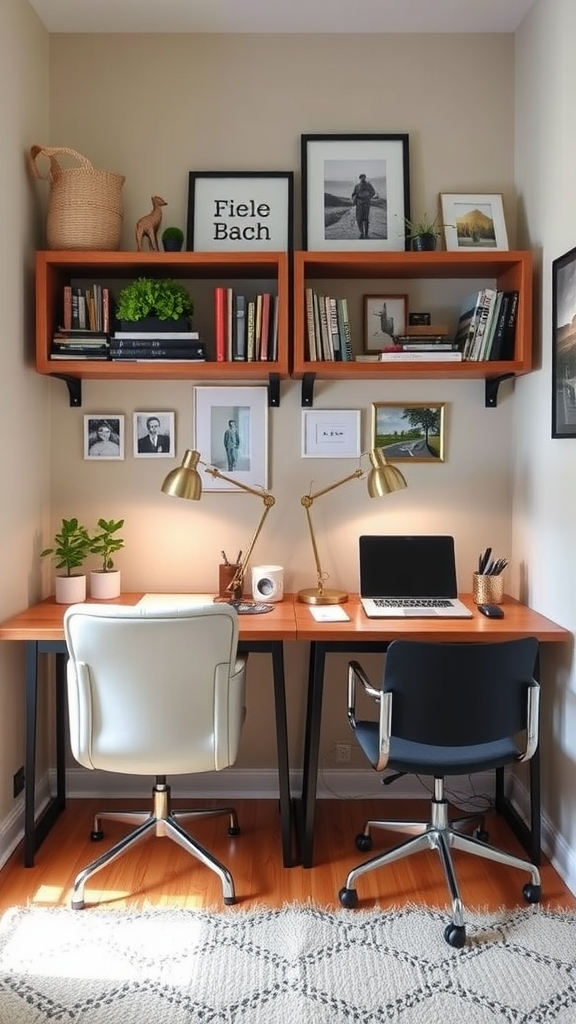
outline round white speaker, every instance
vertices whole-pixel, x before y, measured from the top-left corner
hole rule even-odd
[[[252,596],[254,601],[267,602],[277,602],[282,601],[284,592],[284,570],[282,566],[274,565],[261,565],[252,568]]]

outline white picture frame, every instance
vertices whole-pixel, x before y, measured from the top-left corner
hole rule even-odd
[[[133,458],[175,458],[175,412],[168,412],[143,411],[133,413]]]
[[[253,487],[268,488],[268,387],[207,387],[193,388],[194,421],[194,447],[200,454],[202,462],[214,467],[238,482]],[[199,465],[204,491],[210,491],[243,493],[234,484],[206,473],[205,468]],[[236,462],[232,465],[228,459],[225,437],[230,427],[230,421],[234,421],[237,429]],[[233,447],[227,450],[233,454]]]
[[[210,252],[235,251],[291,251],[293,247],[293,187],[294,175],[292,171],[191,171],[189,177],[186,250]]]
[[[509,247],[504,215],[502,194],[470,194],[440,193],[440,200],[446,249],[450,251],[508,251]]]
[[[125,418],[123,414],[112,413],[112,414],[93,413],[84,415],[84,460],[102,461],[107,460],[120,461],[124,459],[124,426]]]
[[[324,410],[310,409],[302,411],[301,428],[301,450],[302,458],[358,458],[361,454],[361,410]]]

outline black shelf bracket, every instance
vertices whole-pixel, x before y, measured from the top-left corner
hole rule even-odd
[[[82,381],[78,378],[74,378],[61,374],[51,374],[51,376],[63,381],[67,386],[69,394],[69,406],[78,408],[82,406]]]
[[[498,401],[498,393],[500,385],[502,382],[515,376],[512,372],[495,377],[485,379],[485,408],[493,408],[497,407]]]
[[[316,373],[304,373],[302,381],[301,404],[302,407],[313,407],[314,387],[316,377]]]
[[[276,373],[270,373],[268,380],[268,406],[276,408],[280,406],[280,375]]]

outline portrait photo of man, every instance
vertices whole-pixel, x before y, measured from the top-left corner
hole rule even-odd
[[[139,412],[134,414],[134,457],[174,457],[175,453],[174,420],[174,412]]]

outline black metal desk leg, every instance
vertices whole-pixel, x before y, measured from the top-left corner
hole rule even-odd
[[[56,777],[56,799],[58,810],[62,811],[65,807],[66,782],[65,749],[66,723],[66,675],[67,655],[61,654],[56,654]]]
[[[25,867],[32,867],[34,863],[34,856],[36,847],[35,834],[35,772],[36,750],[37,684],[38,645],[36,641],[27,641],[25,646],[25,780],[24,799],[25,803],[24,814],[24,861]]]
[[[284,867],[292,867],[295,863],[292,848],[293,832],[289,769],[288,737],[286,707],[284,662],[282,642],[272,642],[272,655],[274,690],[279,790],[283,860]]]
[[[313,862],[314,827],[322,708],[326,649],[322,643],[313,641],[310,646],[305,741],[303,773],[301,818],[300,823],[301,833],[300,837],[302,861],[303,867],[311,867]]]

